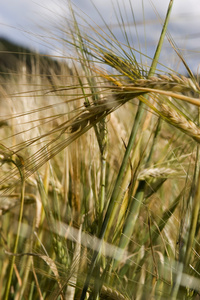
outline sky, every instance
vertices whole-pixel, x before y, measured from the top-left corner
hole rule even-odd
[[[46,45],[47,36],[58,35],[57,26],[63,28],[65,19],[69,19],[69,9],[67,5],[68,1],[64,0],[7,0],[0,3],[0,36],[6,37],[15,42],[44,53],[47,52],[54,55],[58,51],[54,45]],[[93,0],[94,4],[103,17],[106,22],[121,41],[124,41],[117,22],[115,11],[118,7],[117,2],[121,3],[121,11],[127,11],[122,14],[126,23],[133,24],[132,13],[129,4],[131,1],[137,27],[137,33],[134,26],[128,28],[133,37],[132,41],[135,47],[148,55],[152,56],[156,46],[162,26],[162,22],[165,16],[169,2],[168,0]],[[200,0],[175,0],[174,3],[170,20],[169,32],[176,44],[181,50],[186,60],[193,70],[197,71],[198,65],[200,61]],[[93,21],[103,29],[103,22],[97,11],[92,4],[90,0],[73,0],[75,11],[83,15],[89,23]],[[172,56],[172,51],[170,49],[170,45],[166,43],[166,47],[163,52],[163,56],[172,65],[175,64],[175,60]]]

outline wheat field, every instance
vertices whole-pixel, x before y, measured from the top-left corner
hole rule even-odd
[[[200,90],[197,76],[192,71],[167,30],[174,3],[170,0],[154,55],[150,59],[139,49],[133,47],[120,5],[116,13],[119,27],[125,38],[125,42],[120,42],[105,22],[105,28],[100,28],[69,2],[70,19],[65,20],[65,26],[60,26],[63,35],[54,37],[68,53],[57,60],[48,56],[22,51],[17,59],[15,72],[7,67],[0,74],[0,259],[0,299],[53,299],[67,300],[80,299],[127,299],[200,299],[200,256],[199,208],[200,186],[199,151],[200,131],[199,120]],[[171,47],[184,68],[183,73],[164,67],[159,69],[158,64],[164,38],[168,40]],[[135,17],[131,0],[126,8]],[[6,55],[13,55],[13,51],[5,50]]]

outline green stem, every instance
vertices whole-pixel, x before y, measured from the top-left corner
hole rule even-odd
[[[14,246],[13,254],[12,258],[9,272],[8,279],[5,292],[4,299],[7,300],[9,299],[9,296],[12,279],[15,261],[16,257],[15,255],[17,252],[21,227],[22,220],[23,214],[24,202],[25,190],[25,186],[24,171],[23,164],[19,164],[12,160],[9,160],[14,164],[15,164],[19,171],[21,178],[21,191],[20,204],[21,202],[20,209],[18,223],[17,233]],[[21,162],[22,162],[22,158],[20,157],[18,157]]]
[[[100,150],[101,156],[101,186],[99,204],[99,211],[100,221],[99,225],[100,227],[102,226],[103,216],[103,211],[105,203],[105,196],[106,178],[106,166],[107,150],[108,138],[107,133],[107,129],[106,118],[105,118],[100,122],[99,126],[101,139],[101,146]]]
[[[134,229],[135,225],[140,209],[144,196],[145,187],[145,183],[144,181],[140,181],[135,197],[131,199],[132,201],[130,205],[129,213],[126,219],[121,237],[119,244],[120,249],[125,249],[129,242]],[[151,67],[149,71],[149,77],[153,75],[155,71],[158,60],[159,57],[166,32],[169,20],[169,18],[172,6],[173,0],[171,0],[169,4],[168,10],[166,16],[166,17],[161,34],[152,63]],[[114,260],[113,268],[117,267],[117,266],[120,261],[120,257],[119,256],[118,261]]]
[[[186,248],[186,252],[184,261],[185,267],[187,270],[191,257],[191,253],[195,238],[196,231],[199,213],[200,207],[200,200],[199,202],[200,196],[200,171],[198,170],[199,173],[198,174],[196,182],[196,191],[193,200],[193,204],[191,216],[191,221],[187,244]],[[199,160],[199,149],[197,149],[197,160]]]
[[[127,165],[129,161],[129,157],[136,138],[137,132],[140,126],[143,114],[143,110],[144,104],[140,102],[133,127],[131,133],[125,154],[118,174],[114,189],[109,203],[103,223],[99,234],[99,239],[100,239],[97,250],[94,252],[91,263],[90,269],[87,276],[80,300],[84,300],[86,295],[86,294],[92,274],[97,260],[100,253],[101,247],[103,242],[103,238],[105,234],[109,220],[111,214],[115,204],[116,199],[117,199],[120,187],[124,174]]]
[[[155,53],[150,70],[149,71],[149,77],[154,75],[158,61],[162,47],[164,41],[164,37],[165,37],[168,25],[171,12],[172,8],[172,7],[174,0],[170,0],[166,16],[165,21],[163,25],[162,31],[160,37]]]
[[[83,289],[80,300],[84,300],[87,292],[92,274],[96,263],[98,259],[103,241],[104,236],[109,222],[110,217],[116,201],[122,181],[129,159],[132,148],[134,144],[137,133],[140,126],[144,111],[144,103],[140,102],[136,115],[134,124],[131,133],[126,151],[119,171],[113,192],[109,203],[103,223],[98,237],[100,240],[97,249],[94,253],[92,259],[90,267]],[[163,43],[169,20],[170,13],[172,8],[173,0],[170,0],[165,20],[161,34],[155,54],[153,60],[149,73],[149,76],[152,76],[154,74]]]

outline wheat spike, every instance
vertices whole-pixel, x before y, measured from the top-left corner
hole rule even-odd
[[[138,180],[146,180],[152,178],[167,178],[173,176],[177,176],[179,174],[177,170],[169,168],[162,167],[160,168],[148,168],[141,171],[138,176]]]
[[[199,143],[200,141],[200,129],[195,123],[190,120],[186,119],[184,116],[179,113],[174,109],[173,109],[169,106],[163,103],[162,103],[158,105],[160,106],[160,112],[162,116],[164,116],[169,123],[178,128],[185,133],[191,137],[196,141]]]
[[[116,290],[106,286],[102,286],[101,292],[100,299],[104,299],[117,300],[128,300],[128,298],[120,293],[120,292]]]
[[[200,89],[198,84],[196,80],[193,80],[182,75],[178,76],[174,74],[170,74],[166,75],[162,74],[158,74],[157,76],[152,76],[148,78],[142,75],[142,71],[137,64],[128,62],[122,58],[120,58],[113,54],[108,53],[104,55],[104,61],[116,70],[118,70],[121,74],[125,75],[126,81],[125,85],[129,87],[147,88],[161,90],[171,91],[176,92],[180,92],[182,93],[190,91],[197,92],[199,93]],[[128,85],[127,84],[127,80],[129,81]],[[109,75],[105,77],[109,78]],[[111,78],[111,82],[112,80],[114,78]],[[123,83],[121,86],[123,87]]]
[[[182,93],[190,91],[197,92],[199,91],[198,86],[189,78],[184,77],[186,76],[179,76],[172,74],[168,75],[170,76],[164,75],[160,75],[151,77],[147,79],[146,78],[142,79],[138,79],[134,81],[131,85],[131,86],[138,87],[149,88],[153,89],[170,91],[177,92],[182,92]]]

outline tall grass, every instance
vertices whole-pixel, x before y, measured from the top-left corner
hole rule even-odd
[[[106,23],[101,29],[86,16],[81,17],[69,1],[71,17],[61,29],[62,37],[61,42],[68,53],[68,64],[60,62],[60,74],[56,75],[54,68],[48,63],[48,76],[40,74],[39,66],[33,62],[31,75],[27,72],[25,63],[20,61],[18,73],[1,79],[1,124],[0,158],[1,164],[0,195],[1,226],[0,295],[2,299],[185,299],[198,299],[200,291],[199,266],[199,148],[200,135],[199,118],[199,86],[196,78],[167,32],[173,1],[169,1],[169,5],[154,55],[149,66],[142,64],[142,58],[151,60],[132,45],[120,4],[116,4],[116,17],[126,42],[120,42]],[[187,71],[187,76],[171,70],[159,72],[157,66],[165,35]],[[136,26],[133,6],[130,1],[128,7]]]

